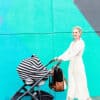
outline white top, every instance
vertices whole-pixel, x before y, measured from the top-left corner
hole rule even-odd
[[[80,56],[81,57],[83,53],[84,49],[84,45],[85,47],[84,42],[80,37],[80,39],[75,41],[75,40],[71,42],[70,46],[69,47],[63,54],[58,57],[58,59],[66,61],[69,60],[73,60],[71,59],[77,56]]]

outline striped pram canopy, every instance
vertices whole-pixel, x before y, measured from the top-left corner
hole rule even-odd
[[[46,67],[42,65],[41,61],[40,60],[37,56],[33,56],[31,57],[26,59],[21,62],[17,68],[17,70],[21,79],[24,80],[28,78],[32,79],[33,80],[37,80],[44,76],[47,72],[48,74],[48,71]],[[46,78],[49,76],[45,77]]]

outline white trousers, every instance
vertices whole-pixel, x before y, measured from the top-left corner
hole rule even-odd
[[[78,98],[78,100],[88,100],[90,98],[89,95],[88,89],[87,86],[86,73],[85,75],[84,64],[83,66],[81,62],[81,65],[77,64],[73,66],[72,67],[72,63],[69,67],[68,74],[68,91],[66,100],[74,100],[74,98]],[[73,99],[68,99],[68,98],[72,98]]]

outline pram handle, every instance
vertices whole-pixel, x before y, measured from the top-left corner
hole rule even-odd
[[[58,66],[61,64],[62,60],[59,60],[57,64],[55,65]]]
[[[53,60],[49,61],[49,63],[44,66],[46,67],[50,64],[56,61],[55,59],[51,59]],[[59,60],[56,65],[57,66],[59,66],[60,65],[62,61],[60,60]]]
[[[55,61],[54,59],[53,59],[49,61],[48,64],[45,65],[46,68],[47,66]]]

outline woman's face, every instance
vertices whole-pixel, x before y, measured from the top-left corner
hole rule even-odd
[[[81,34],[78,29],[73,29],[73,35],[74,39],[79,39]]]

